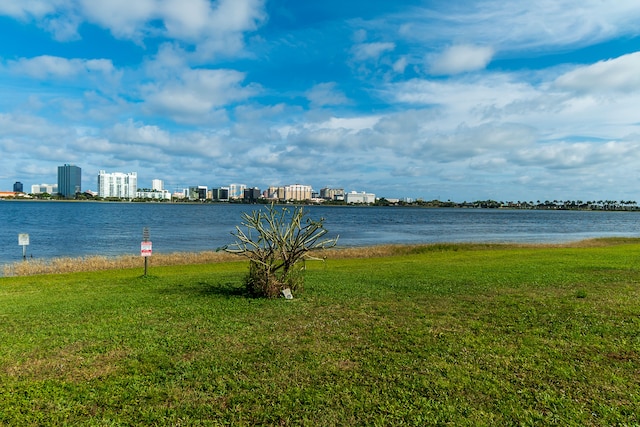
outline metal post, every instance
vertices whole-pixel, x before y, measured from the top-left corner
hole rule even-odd
[[[18,236],[18,242],[20,246],[21,244],[23,251],[23,260],[27,261],[26,260],[26,248],[29,244],[29,234],[24,233],[20,233]]]
[[[144,227],[143,230],[143,242],[149,242],[150,235],[148,227]],[[147,277],[148,267],[148,254],[144,254],[144,277]]]

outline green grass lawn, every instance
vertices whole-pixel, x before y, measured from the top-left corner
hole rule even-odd
[[[70,274],[0,278],[0,425],[410,425],[602,425],[638,425],[640,421],[640,242],[611,240],[607,245],[561,248],[466,245],[433,245],[385,258],[339,259],[307,263],[305,291],[289,301],[245,298],[241,286],[247,262],[171,267],[151,267],[149,277],[141,277],[142,269]]]

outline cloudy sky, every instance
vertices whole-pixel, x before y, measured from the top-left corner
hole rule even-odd
[[[450,0],[326,0],[313,2],[296,0],[0,0],[0,190],[10,190],[16,180],[26,185],[56,182],[57,166],[70,162],[83,168],[83,190],[96,190],[97,172],[138,172],[139,187],[151,186],[151,179],[163,179],[170,190],[191,185],[224,186],[234,182],[259,187],[299,183],[318,189],[327,186],[374,193],[378,196],[450,200],[639,200],[640,190],[640,5],[637,0]]]

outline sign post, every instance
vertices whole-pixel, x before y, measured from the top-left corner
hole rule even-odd
[[[149,231],[148,227],[143,227],[143,240],[141,243],[141,255],[144,259],[144,276],[147,276],[148,263],[148,259],[152,254],[152,243],[149,239]]]
[[[18,235],[18,239],[19,245],[21,245],[23,249],[23,260],[26,260],[26,248],[29,244],[29,234],[21,233]]]

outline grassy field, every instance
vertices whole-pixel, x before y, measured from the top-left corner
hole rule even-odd
[[[640,240],[602,240],[569,247],[538,247],[487,245],[438,245],[389,249],[386,256],[361,258],[330,257],[324,262],[307,262],[305,291],[292,300],[261,300],[244,297],[241,285],[247,266],[245,261],[176,266],[152,266],[148,277],[142,277],[142,268],[0,278],[0,425],[381,425],[470,425],[550,425],[601,426],[640,425]]]

